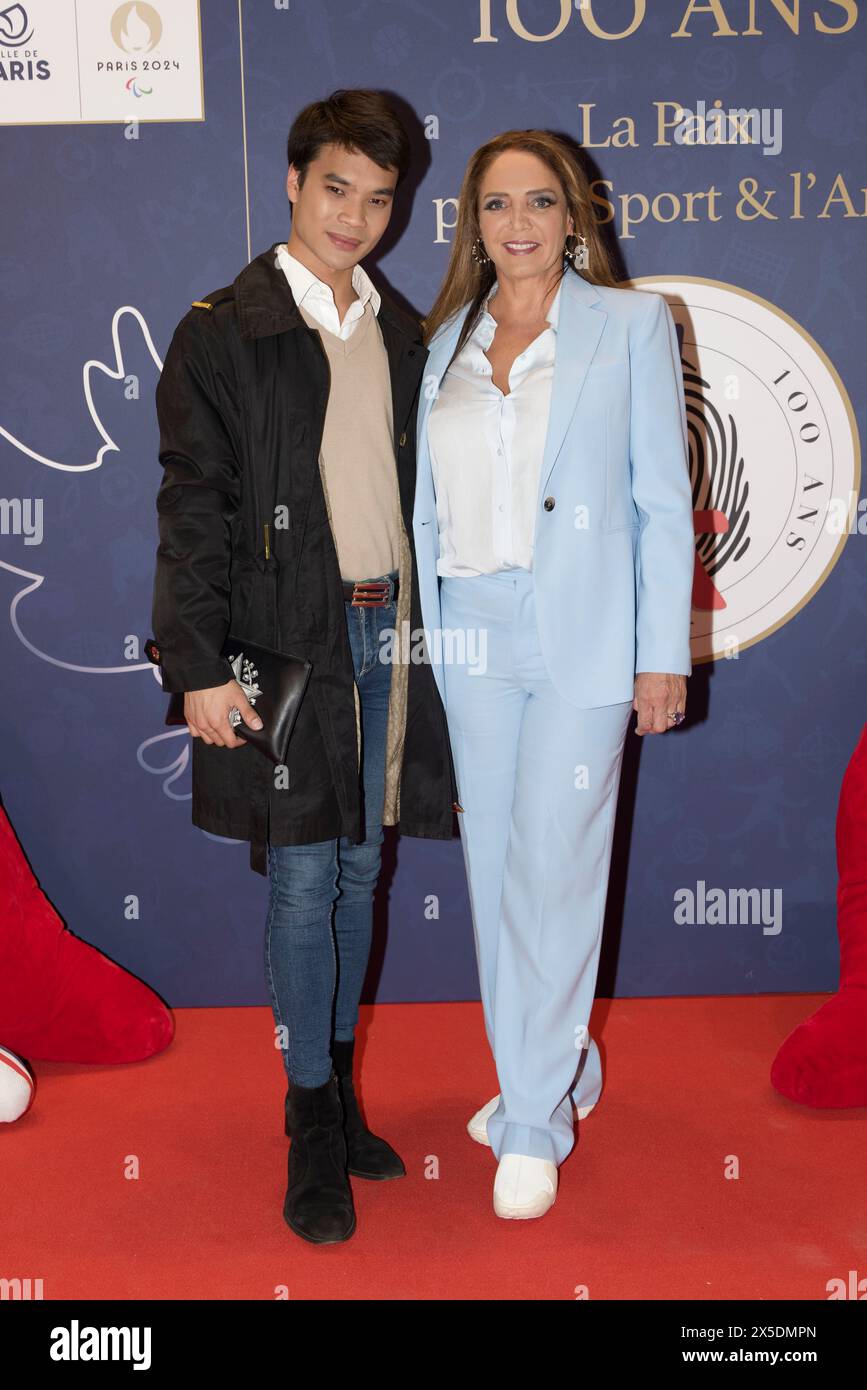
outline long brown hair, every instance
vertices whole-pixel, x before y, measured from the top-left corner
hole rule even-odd
[[[543,129],[507,130],[479,148],[469,160],[460,191],[458,215],[448,268],[438,295],[430,312],[423,321],[424,340],[427,344],[440,326],[469,301],[469,306],[453,356],[457,356],[473,329],[483,301],[497,277],[493,262],[479,265],[472,258],[472,247],[480,233],[477,211],[481,184],[486,171],[495,158],[506,150],[518,149],[536,155],[546,164],[559,182],[577,234],[586,237],[591,270],[579,271],[566,260],[564,266],[590,283],[615,286],[616,282],[608,252],[593,212],[589,182],[578,160],[564,141]]]

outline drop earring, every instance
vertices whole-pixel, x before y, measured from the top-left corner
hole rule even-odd
[[[565,257],[575,269],[587,269],[589,264],[589,248],[585,237],[570,233],[567,237],[564,252]],[[580,240],[581,246],[576,245]]]
[[[471,248],[471,254],[474,261],[480,265],[491,264],[491,258],[487,255],[482,238],[479,236],[474,241]]]

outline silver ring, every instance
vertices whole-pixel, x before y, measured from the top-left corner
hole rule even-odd
[[[228,719],[230,724],[233,728],[237,728],[242,722],[242,718],[238,707],[231,707],[228,712]]]
[[[682,723],[685,717],[684,713],[679,710],[677,711],[668,713],[668,718],[678,725]]]

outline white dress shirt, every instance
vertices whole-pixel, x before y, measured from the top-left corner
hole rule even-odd
[[[532,570],[537,493],[548,422],[562,284],[558,288],[547,315],[549,326],[515,359],[509,374],[509,391],[506,395],[494,384],[491,364],[485,353],[493,339],[498,325],[486,307],[498,288],[497,281],[484,301],[480,321],[444,377],[428,417],[428,442],[435,490],[440,549],[437,574],[464,577],[516,567]]]
[[[341,324],[331,286],[321,280],[289,251],[285,242],[275,246],[275,260],[284,272],[297,305],[302,305],[324,327],[337,337],[344,340],[349,338],[364,313],[366,302],[370,299],[374,314],[379,312],[381,297],[360,263],[353,266],[352,285],[358,296],[350,305]]]

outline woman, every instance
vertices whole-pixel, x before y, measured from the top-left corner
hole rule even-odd
[[[542,130],[505,132],[476,151],[466,170],[448,273],[424,329],[430,352],[419,410],[418,467],[414,520],[422,614],[433,668],[445,705],[454,759],[484,1016],[502,1091],[470,1120],[469,1132],[497,1155],[494,1210],[506,1218],[539,1217],[555,1200],[559,1166],[574,1144],[572,1103],[583,1116],[601,1094],[601,1058],[588,1030],[596,979],[623,749],[632,709],[638,733],[663,733],[681,723],[685,707],[694,547],[684,397],[674,322],[661,295],[616,288],[593,215],[589,187],[568,146]]]

